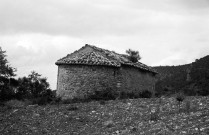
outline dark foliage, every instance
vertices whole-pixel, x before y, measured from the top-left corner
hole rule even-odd
[[[0,100],[3,101],[4,101],[12,99],[21,99],[21,100],[25,99],[29,99],[33,100],[34,103],[40,104],[44,104],[53,100],[55,97],[54,93],[49,89],[49,83],[48,83],[46,78],[42,78],[41,75],[33,71],[26,77],[20,78],[17,80],[11,77],[15,76],[15,73],[16,69],[11,67],[8,63],[8,62],[5,55],[6,51],[3,51],[0,46]]]
[[[39,98],[35,98],[31,99],[32,103],[32,104],[45,105],[50,102],[47,101],[47,98],[43,97],[37,97]]]
[[[186,97],[182,94],[177,94],[176,99],[177,101],[181,103],[182,101],[183,103],[183,101],[185,98]]]
[[[60,98],[57,98],[53,91],[52,91],[48,89],[48,90],[45,91],[42,96],[38,97],[35,98],[35,97],[28,99],[32,101],[32,104],[45,105],[50,103],[55,104],[59,103],[61,100]]]
[[[0,77],[0,78],[2,85],[0,85],[0,100],[2,101],[9,100],[13,98],[14,98],[15,94],[15,93],[14,89],[10,86],[10,79],[4,77]]]
[[[60,104],[62,102],[61,97],[57,97],[55,93],[54,95],[54,92],[52,92],[54,96],[53,97],[51,102],[49,103],[52,104]]]
[[[182,93],[178,93],[176,97],[176,100],[178,101],[179,113],[180,111],[180,107],[182,102],[184,101],[185,97]]]
[[[15,93],[14,85],[15,86],[16,86],[16,82],[15,79],[11,78],[11,77],[15,76],[15,73],[16,69],[10,66],[9,63],[6,58],[6,51],[3,51],[0,46],[0,100],[8,100],[13,98]]]
[[[185,95],[194,96],[196,95],[205,96],[209,95],[209,55],[205,57],[200,59],[190,64],[179,66],[167,66],[155,67],[156,70],[160,73],[158,78],[158,82],[156,84],[156,90],[158,95],[167,95],[174,94],[179,92],[183,92]]]
[[[5,85],[0,85],[0,89],[1,89],[0,93],[0,97],[2,101],[10,100],[11,99],[15,99],[22,100],[27,99],[31,100],[33,104],[35,104],[44,105],[53,101],[56,100],[56,96],[54,92],[53,91],[49,89],[49,85],[46,79],[47,78],[41,78],[39,74],[34,72],[33,72],[27,77],[19,78],[18,80],[11,78],[8,79],[4,77],[1,79],[4,84]],[[31,76],[32,75],[34,76]]]
[[[133,92],[129,92],[128,94],[127,92],[127,97],[130,99],[139,98],[139,94]]]
[[[133,99],[138,97],[138,95],[136,93],[132,92],[127,92],[129,93],[125,92],[121,92],[120,97],[120,99]]]
[[[140,56],[138,51],[133,51],[135,50],[128,49],[127,51],[126,49],[126,53],[130,56],[129,57],[128,56],[129,60],[135,63],[139,61],[141,58],[141,56]]]
[[[63,104],[67,104],[80,103],[89,102],[93,100],[89,98],[82,98],[84,99],[78,98],[74,98],[72,99],[65,99],[61,100],[62,105]]]
[[[17,92],[17,97],[21,99],[28,98],[28,99],[33,98],[38,98],[42,97],[51,96],[53,95],[51,90],[49,88],[49,83],[48,83],[46,78],[42,78],[40,74],[39,74],[34,71],[32,71],[31,74],[28,75],[28,77],[19,78],[19,80],[18,78],[19,84]]]
[[[3,77],[7,78],[15,76],[15,74],[14,74],[16,70],[15,68],[11,67],[8,63],[7,59],[6,58],[6,53],[5,55],[6,51],[3,51],[1,47],[0,48],[0,76]]]
[[[140,98],[151,98],[152,96],[152,92],[148,91],[149,90],[145,90],[140,93]]]

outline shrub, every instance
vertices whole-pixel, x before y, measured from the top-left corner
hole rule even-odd
[[[134,92],[129,92],[128,94],[127,92],[127,96],[129,99],[133,99],[137,97],[136,96]]]
[[[58,104],[62,101],[61,98],[62,97],[55,97],[55,99],[54,97],[50,103],[51,104]]]
[[[33,106],[35,104],[42,105],[46,105],[48,103],[46,98],[44,97],[37,97],[39,98],[35,98],[31,99]]]
[[[179,102],[184,102],[182,101],[186,98],[185,97],[182,93],[178,93],[176,96],[176,100]]]
[[[0,106],[5,106],[4,102],[0,101]]]
[[[184,97],[183,93],[178,93],[176,97],[177,103],[178,101],[179,110],[180,112],[180,106],[184,99],[185,99],[185,95]]]
[[[139,94],[140,98],[151,98],[152,96],[152,92],[148,91],[149,90],[145,90],[143,91]]]
[[[135,51],[131,49],[127,49],[129,50],[126,50],[126,52],[128,55],[128,59],[133,62],[135,63],[139,61],[141,58],[141,56],[140,56],[138,51]]]
[[[120,99],[124,99],[128,98],[128,96],[126,92],[122,91],[120,94]]]
[[[79,103],[84,102],[88,102],[90,100],[88,99],[74,98],[72,99],[63,99],[61,102],[61,103],[66,104]]]
[[[179,94],[176,96],[176,100],[179,102],[183,102],[184,98],[185,98],[183,94]]]
[[[131,99],[140,98],[140,94],[135,92],[127,92],[129,93],[125,92],[121,92],[120,97],[120,99]]]

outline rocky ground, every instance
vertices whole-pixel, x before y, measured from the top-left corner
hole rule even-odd
[[[44,106],[32,105],[21,107],[12,107],[0,106],[0,134],[5,135],[41,135],[45,134],[52,135],[164,135],[168,134],[173,135],[209,135],[209,97],[187,97],[181,105],[179,110],[178,103],[175,98],[147,99],[133,99],[99,102],[101,101],[95,101],[87,103],[64,104],[56,105],[48,105]]]

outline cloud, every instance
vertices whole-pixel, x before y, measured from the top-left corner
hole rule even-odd
[[[201,0],[200,2],[196,2],[193,0],[190,2],[185,0],[176,2],[172,0],[164,0],[160,2],[155,2],[154,0],[144,1],[138,1],[134,0],[128,1],[103,1],[105,0],[98,1],[92,0],[88,1],[80,0],[77,1],[73,0],[61,0],[58,2],[54,0],[45,0],[43,1],[39,0],[35,1],[29,0],[21,0],[17,1],[3,0],[0,3],[0,16],[1,14],[0,24],[1,34],[28,33],[40,33],[52,35],[67,35],[72,37],[104,36],[108,35],[119,36],[157,31],[168,29],[174,29],[180,27],[184,27],[184,23],[191,19],[196,19],[200,14],[193,16],[195,14],[184,14],[189,11],[193,11],[193,9],[186,9],[187,5],[191,8],[195,5],[201,7],[207,3],[205,0]],[[204,17],[209,17],[206,13]]]
[[[0,46],[7,51],[8,58],[12,66],[17,68],[18,76],[28,75],[30,71],[35,70],[49,79],[53,89],[55,89],[56,83],[57,67],[55,61],[78,49],[87,43],[95,45],[99,47],[115,51],[121,53],[125,53],[125,50],[130,48],[139,51],[142,57],[141,62],[152,66],[163,65],[176,65],[190,63],[196,59],[204,56],[209,53],[208,39],[209,31],[209,4],[208,0],[160,0],[162,1],[150,0],[143,1],[135,0],[75,0],[20,0],[16,1],[10,0],[0,0]]]
[[[126,8],[115,5],[114,6],[95,4],[91,2],[81,1],[71,1],[61,0],[59,3],[53,0],[51,1],[46,1],[42,2],[42,1],[21,0],[17,2],[9,1],[4,1],[4,0],[0,2],[1,7],[0,8],[1,10],[0,15],[2,16],[1,21],[0,29],[2,34],[9,33],[7,34],[16,33],[33,32],[44,33],[53,35],[66,34],[72,36],[79,36],[91,34],[103,34],[107,30],[113,31],[117,29],[120,33],[120,28],[124,27],[124,24],[128,24],[133,16],[131,12],[127,12]],[[111,29],[114,28],[114,30]]]
[[[57,67],[55,64],[56,61],[61,58],[81,47],[81,46],[85,44],[79,39],[62,36],[52,36],[41,34],[22,34],[24,35],[19,34],[21,35],[5,36],[0,36],[0,42],[2,49],[7,51],[7,57],[9,62],[12,67],[17,68],[17,73],[18,77],[25,76],[27,76],[30,72],[34,70],[43,75],[43,77],[47,77],[50,82],[52,88],[55,88],[56,84],[57,71]]]

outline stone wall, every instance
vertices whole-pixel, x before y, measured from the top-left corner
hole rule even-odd
[[[131,92],[138,93],[145,90],[148,90],[151,91],[154,95],[155,91],[155,85],[156,79],[154,74],[150,72],[144,71],[140,69],[128,66],[123,65],[121,69],[120,68],[120,72],[122,76],[122,85],[121,90],[127,92]]]
[[[76,65],[59,65],[58,69],[58,73],[57,94],[63,98],[63,99],[70,98],[78,97],[79,98],[86,98],[90,95],[94,94],[95,91],[102,91],[106,89],[116,90],[116,82],[117,78],[115,75],[116,70],[118,70],[118,68],[109,67],[101,66],[96,66]]]
[[[86,98],[90,95],[94,94],[95,91],[103,91],[107,89],[115,91],[133,92],[137,92],[141,91],[146,90],[154,91],[155,77],[149,72],[143,72],[139,69],[133,67],[127,66],[123,66],[120,68],[104,66],[98,66],[76,65],[59,65],[58,68],[57,94],[63,98],[64,99],[69,98],[71,99],[76,97],[79,98]],[[121,82],[121,86],[119,89],[118,86],[117,82]]]

